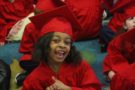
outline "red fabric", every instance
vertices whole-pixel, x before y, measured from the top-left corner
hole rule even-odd
[[[120,30],[118,29],[123,27],[123,24],[127,18],[128,19],[130,17],[131,17],[135,16],[135,12],[134,14],[135,10],[135,3],[131,3],[133,4],[128,4],[130,5],[126,7],[123,11],[123,13],[116,13],[118,12],[114,13],[114,14],[108,25],[109,27],[109,29],[110,27],[112,31],[117,32],[117,30]]]
[[[49,32],[53,32],[57,30],[57,32],[64,32],[70,35],[72,38],[73,40],[72,33],[73,33],[77,31],[81,31],[82,29],[82,28],[76,18],[68,7],[67,5],[63,5],[59,7],[54,9],[47,12],[42,13],[30,18],[30,19],[37,29],[41,30],[40,37],[44,35],[44,34]],[[53,18],[55,19],[52,19]]]
[[[5,30],[2,30],[4,25],[6,25],[5,19],[4,21],[1,17],[0,20],[0,43],[1,41],[4,42],[5,38],[2,36],[6,34],[7,33],[3,32]]]
[[[134,40],[135,34],[135,28],[133,28],[133,29],[124,34],[124,35],[123,39],[127,41],[127,42],[131,42],[131,43],[135,44],[135,38]]]
[[[69,5],[69,9],[70,7],[72,11],[73,10],[74,15],[75,15],[83,28],[83,30],[81,31],[76,32],[75,37],[76,35],[77,40],[89,39],[97,36],[99,33],[101,25],[102,17],[102,13],[101,0],[67,0],[67,5]]]
[[[37,4],[36,5],[36,9],[42,11],[47,12],[45,11],[52,10],[55,8],[59,6],[64,5],[64,3],[59,0],[54,1],[56,0],[49,0],[43,1],[45,0],[39,0]]]
[[[131,5],[125,9],[123,17],[124,15],[125,19],[124,17],[125,20],[131,17],[134,17],[135,15],[135,3],[133,6]]]
[[[52,76],[56,77],[56,78],[72,88],[72,90],[101,90],[101,87],[98,80],[97,79],[97,78],[92,69],[89,65],[89,64],[84,61],[81,61],[83,62],[79,65],[75,66],[75,65],[63,63],[60,69],[57,73],[52,70],[48,65],[42,63],[25,79],[22,90],[45,90],[46,88],[47,87],[53,84],[55,82],[52,80]]]
[[[119,12],[119,10],[123,10],[128,4],[134,3],[134,0],[117,0],[117,1],[114,5],[113,0],[103,0],[103,2],[105,6],[105,8],[110,9],[108,10],[112,13]]]
[[[111,19],[108,24],[108,27],[114,32],[118,32],[119,29],[123,27],[123,23],[124,23],[123,19],[124,19],[122,15],[122,13],[115,13]]]
[[[66,2],[65,2],[69,7],[77,18],[79,23],[80,23],[83,28],[83,30],[76,33],[75,35],[77,38],[77,40],[87,39],[95,37],[98,35],[100,29],[102,17],[102,9],[100,5],[101,5],[101,0],[78,0],[80,1],[76,0],[78,1],[74,0],[66,0]],[[40,8],[43,12],[44,11],[55,8],[60,5],[62,4],[57,5],[59,4],[56,4],[56,2],[54,2],[51,0],[49,1],[43,0],[41,5],[43,5],[46,7],[40,6],[40,5],[40,1],[38,2],[39,4],[36,5],[38,5],[37,8],[38,10],[38,7],[40,11]]]
[[[113,40],[110,42],[108,49],[107,53],[108,51],[108,53],[104,60],[103,69],[104,67],[104,72],[107,72],[111,70],[116,71],[114,72],[119,73],[126,70],[126,68],[129,68],[131,64],[135,62],[135,43],[132,42],[133,39],[132,38],[134,38],[135,34],[135,29],[134,30],[133,28],[134,32],[129,31],[129,32],[124,33],[119,36],[118,36]],[[126,37],[127,39],[126,38],[125,40],[125,36],[129,36],[130,37],[130,36],[126,34],[132,34],[130,33],[134,33],[131,38]]]
[[[52,19],[44,25],[40,33],[39,32],[40,37],[41,37],[46,34],[50,32],[62,32],[67,34],[72,37],[73,35],[72,31],[72,27],[70,23],[70,22],[65,19],[61,17],[62,18],[58,17],[56,17]]]
[[[0,10],[1,14],[0,12],[0,17],[5,20],[6,24],[5,26],[4,24],[2,28],[1,26],[0,35],[0,41],[5,41],[5,38],[8,32],[10,32],[7,30],[11,29],[12,26],[19,20],[25,17],[34,10],[33,5],[34,1],[32,0],[26,0],[28,1],[24,0],[16,0],[12,3],[8,0],[1,0],[0,3]]]
[[[27,25],[23,35],[22,40],[20,44],[19,52],[22,53],[23,53],[23,55],[20,59],[21,61],[26,60],[31,60],[31,54],[34,47],[34,45],[37,39],[38,33],[38,29],[37,31],[32,23],[31,23]]]
[[[132,30],[122,34],[119,36],[118,36],[114,39],[113,39],[109,45],[108,49],[108,53],[105,59],[104,58],[103,70],[104,68],[104,73],[107,72],[111,71],[111,70],[116,72],[116,74],[112,79],[110,86],[111,90],[135,90],[135,43],[133,37],[134,39],[135,33],[135,29],[132,29]]]
[[[113,6],[113,7],[110,12],[114,12],[125,8],[130,4],[135,3],[134,0],[118,0]]]
[[[135,90],[135,70],[134,72],[135,68],[135,63],[133,64],[123,72],[122,71],[119,75],[118,73],[116,76],[115,75],[112,81],[110,86],[112,87],[110,87],[111,89],[112,90]]]
[[[113,5],[113,0],[102,0],[103,2],[102,3],[104,8],[109,10],[112,9]]]

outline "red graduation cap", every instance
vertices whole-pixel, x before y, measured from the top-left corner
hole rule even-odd
[[[135,44],[135,28],[123,34],[123,40],[126,41],[130,42],[134,44]]]
[[[135,17],[135,5],[133,6],[129,6],[129,7],[125,9],[124,14],[124,18],[127,19],[131,17]]]
[[[82,30],[82,28],[75,17],[67,6],[68,5],[64,5],[62,6],[57,8],[53,10],[40,14],[30,18],[30,19],[35,26],[38,30],[41,30],[40,34],[40,38],[43,34],[49,33],[47,32],[64,32],[68,34],[72,32],[73,29],[73,33],[74,32]],[[60,17],[63,18],[65,18],[65,21],[64,19],[60,19]],[[65,30],[67,28],[70,30]],[[75,39],[74,37],[73,39]],[[72,29],[69,29],[70,28]],[[63,28],[63,31],[62,30]]]
[[[135,6],[130,6],[126,8],[122,14],[117,16],[117,19],[120,20],[122,26],[123,24],[128,18],[135,17]]]

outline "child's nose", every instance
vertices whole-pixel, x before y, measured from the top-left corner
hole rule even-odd
[[[65,43],[63,41],[59,43],[60,48],[61,47],[65,47]]]

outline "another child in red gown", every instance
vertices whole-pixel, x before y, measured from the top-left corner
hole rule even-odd
[[[107,76],[110,81],[111,79],[111,90],[135,90],[135,71],[134,73],[135,65],[135,39],[134,41],[135,35],[135,29],[133,29],[129,31],[122,34],[118,36],[113,40],[111,42],[109,45],[108,50],[108,54],[105,59],[104,62],[104,72]]]
[[[107,55],[104,60],[103,69],[104,67],[104,73],[111,82],[111,90],[135,90],[135,71],[134,73],[135,65],[135,39],[134,41],[135,35],[135,16],[133,16],[126,20],[125,24],[124,22],[124,27],[129,29],[125,32],[121,34],[114,38],[115,39],[111,41],[108,47],[107,54]]]
[[[24,0],[0,0],[0,19],[1,19],[0,21],[4,21],[2,22],[0,22],[0,46],[3,46],[5,44],[8,34],[13,26],[20,20],[24,18],[34,11],[34,6],[33,8],[34,2],[34,0],[26,0],[28,1]],[[20,22],[21,24],[21,21]]]
[[[38,39],[35,45],[35,47],[33,53],[33,60],[34,60],[41,63],[28,75],[29,76],[25,79],[22,90],[101,90],[101,87],[97,78],[89,64],[84,60],[81,58],[80,54],[73,45],[74,37],[74,32],[79,29],[79,25],[76,21],[74,17],[68,15],[66,8],[64,6],[64,9],[60,8],[63,10],[58,9],[52,12],[46,13],[41,14],[31,18],[31,20],[35,26],[40,31],[38,35]],[[39,20],[38,22],[36,21]]]
[[[125,9],[124,13],[121,17],[122,19],[121,20],[125,23],[120,24],[123,26],[123,30],[122,28],[120,33],[118,33],[118,35],[114,38],[118,39],[116,38],[120,35],[119,34],[123,33],[127,33],[126,32],[131,30],[135,28],[135,13],[132,11],[135,11],[135,6],[132,6],[130,7],[126,9]],[[113,53],[110,53],[111,48],[108,48],[108,55],[106,56],[108,59],[108,56],[111,56],[109,55]],[[105,57],[105,61],[109,61],[106,59]],[[105,71],[106,73],[106,68]],[[113,40],[113,42],[114,42],[114,41]],[[110,44],[110,46],[111,46],[111,45]],[[111,79],[111,78],[110,77],[110,79]]]
[[[103,51],[106,51],[106,49],[109,43],[117,33],[119,33],[121,29],[119,28],[123,28],[123,24],[125,20],[124,21],[123,14],[125,14],[124,10],[132,6],[135,6],[135,4],[134,0],[103,0],[104,6],[110,14],[109,13],[110,17],[108,21],[109,21],[107,24],[106,26],[106,24],[102,26],[100,34],[100,41],[101,47],[105,47],[103,49]],[[131,14],[130,10],[125,13],[129,13],[128,12]],[[135,11],[132,11],[132,13],[133,15]],[[102,49],[101,50],[102,52]]]

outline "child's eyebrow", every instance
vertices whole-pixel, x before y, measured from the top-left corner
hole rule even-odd
[[[52,37],[56,37],[60,38],[60,36],[59,35],[55,35]],[[71,39],[71,37],[66,37],[66,39]]]
[[[60,37],[58,35],[54,35],[53,37]]]

